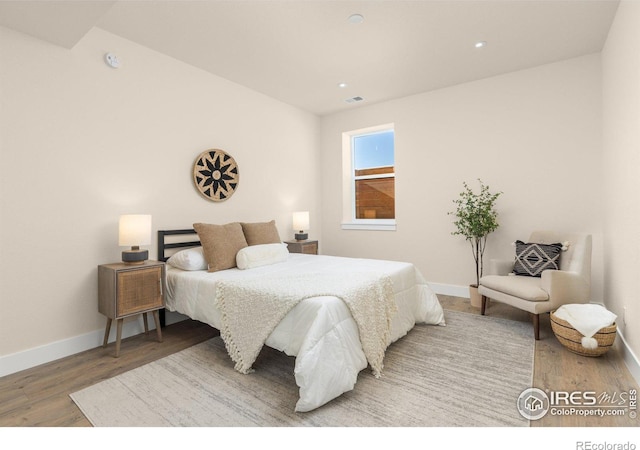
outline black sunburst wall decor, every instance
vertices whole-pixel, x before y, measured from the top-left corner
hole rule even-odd
[[[233,157],[232,157],[224,151],[219,149],[211,149],[205,151],[198,156],[194,165],[193,174],[195,184],[199,192],[207,199],[218,202],[224,201],[231,197],[235,191],[239,182],[239,173],[237,164]]]

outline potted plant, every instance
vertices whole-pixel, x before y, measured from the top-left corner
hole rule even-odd
[[[455,216],[453,235],[461,235],[470,243],[476,267],[476,283],[470,286],[470,298],[472,306],[480,307],[481,299],[477,291],[480,279],[483,273],[483,258],[487,240],[487,236],[498,228],[497,213],[494,208],[496,200],[502,193],[491,193],[488,186],[479,179],[480,187],[480,192],[476,193],[463,181],[464,190],[460,193],[459,198],[453,201],[456,206],[456,210],[447,214]]]

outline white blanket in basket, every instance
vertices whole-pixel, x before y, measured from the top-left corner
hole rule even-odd
[[[566,321],[570,324],[583,335],[582,342],[583,347],[589,349],[594,349],[598,348],[598,342],[593,336],[601,329],[612,325],[615,321],[617,316],[602,306],[597,304],[567,304],[558,308],[554,314],[559,318]]]

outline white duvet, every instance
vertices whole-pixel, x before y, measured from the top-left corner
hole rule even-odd
[[[435,294],[415,267],[411,263],[318,255],[290,254],[286,261],[247,270],[232,269],[210,273],[206,271],[184,271],[167,265],[167,310],[175,311],[220,329],[221,319],[220,312],[215,306],[216,282],[220,280],[231,280],[276,274],[333,273],[344,275],[350,271],[356,272],[371,271],[385,273],[392,278],[394,295],[398,310],[391,325],[391,343],[404,336],[417,323],[444,325],[443,310]],[[353,389],[359,372],[368,366],[360,343],[358,329],[346,304],[337,297],[325,296],[305,299],[292,309],[268,337],[266,345],[295,357],[295,377],[299,390],[299,399],[294,410],[301,412],[310,411]]]

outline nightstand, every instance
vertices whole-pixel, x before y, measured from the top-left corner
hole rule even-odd
[[[296,240],[292,240],[290,241],[285,241],[285,245],[286,243],[290,253],[298,253],[318,255],[318,240],[304,240],[300,241]]]
[[[158,342],[162,342],[162,336],[159,315],[159,310],[165,307],[164,295],[165,263],[156,261],[145,261],[141,264],[136,265],[121,263],[98,265],[98,288],[99,312],[107,317],[103,347],[107,346],[112,321],[115,319],[117,323],[116,349],[115,356],[119,357],[123,322],[124,318],[139,314],[143,315],[145,334],[148,334],[148,328],[147,313],[152,311],[156,327]]]

